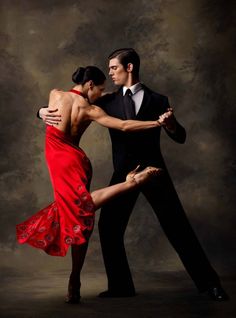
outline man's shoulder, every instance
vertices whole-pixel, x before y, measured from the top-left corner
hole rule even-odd
[[[104,101],[108,101],[114,99],[116,97],[117,93],[117,91],[113,91],[115,92],[108,92],[98,99]]]
[[[147,85],[142,84],[142,86],[144,90],[145,93],[146,91],[146,93],[151,95],[153,97],[159,99],[164,99],[162,100],[168,99],[168,97],[160,93],[153,90],[146,86]]]
[[[114,100],[115,100],[118,95],[119,95],[120,89],[117,90],[113,92],[109,92],[105,94],[96,101],[96,105],[101,106],[99,107],[104,107],[110,103]]]

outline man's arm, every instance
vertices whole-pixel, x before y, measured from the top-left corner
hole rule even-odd
[[[179,143],[184,143],[186,139],[186,132],[183,126],[180,125],[176,119],[174,115],[173,110],[169,105],[168,98],[166,98],[165,102],[165,106],[166,112],[159,116],[159,122],[164,128],[169,137],[173,139],[175,141]]]

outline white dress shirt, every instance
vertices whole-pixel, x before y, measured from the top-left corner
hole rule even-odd
[[[130,86],[132,87],[127,87],[123,86],[123,97],[128,89],[130,89],[132,93],[132,98],[134,102],[135,106],[135,111],[136,115],[137,115],[140,109],[143,99],[144,95],[144,91],[141,83],[140,82]]]

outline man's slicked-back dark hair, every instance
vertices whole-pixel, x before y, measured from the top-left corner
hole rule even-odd
[[[132,48],[122,48],[116,50],[109,55],[108,58],[110,60],[114,58],[117,58],[119,61],[124,67],[126,70],[128,64],[131,63],[133,64],[133,74],[137,77],[139,76],[140,60],[140,58],[137,52]]]

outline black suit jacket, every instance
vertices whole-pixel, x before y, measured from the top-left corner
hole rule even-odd
[[[138,164],[144,166],[151,165],[165,168],[164,162],[160,150],[160,137],[161,127],[157,127],[155,128],[137,132],[124,132],[113,129],[109,129],[112,144],[113,162],[115,171],[125,171],[131,169]],[[140,109],[136,117],[137,120],[157,120],[162,113],[166,112],[169,105],[168,98],[151,90],[143,85],[144,93],[143,101]],[[122,86],[118,91],[104,96],[97,101],[96,102],[97,105],[104,109],[105,112],[111,116],[126,120],[124,109]],[[180,143],[184,143],[186,136],[185,129],[176,121],[177,128],[175,133],[171,133],[166,130],[167,134],[174,140]]]

